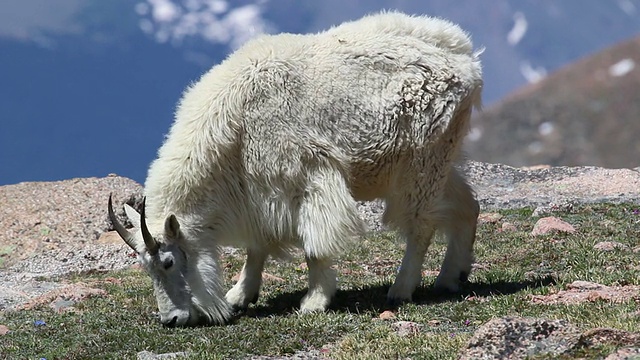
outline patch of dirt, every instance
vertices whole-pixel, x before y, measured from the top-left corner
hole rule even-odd
[[[635,285],[617,286],[607,286],[591,282],[583,281],[576,281],[566,286],[568,290],[562,290],[556,293],[547,295],[531,295],[531,302],[537,304],[578,304],[584,302],[607,301],[616,303],[628,301],[636,298],[640,299],[640,286]]]
[[[107,292],[103,289],[93,288],[84,283],[74,283],[53,290],[32,299],[20,305],[15,308],[16,311],[23,310],[29,310],[44,305],[48,305],[58,312],[69,310],[74,304],[88,298],[98,296],[106,296]]]

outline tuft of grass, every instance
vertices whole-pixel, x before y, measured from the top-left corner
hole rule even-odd
[[[563,289],[574,280],[594,281],[605,285],[640,284],[640,261],[632,249],[639,245],[640,215],[633,212],[637,205],[603,205],[578,206],[570,212],[555,214],[576,227],[576,233],[533,237],[528,235],[537,219],[531,217],[532,209],[500,211],[504,219],[518,227],[516,232],[499,231],[499,224],[479,225],[476,243],[477,267],[459,294],[448,295],[435,292],[431,284],[444,256],[446,245],[437,241],[432,245],[424,265],[428,275],[414,295],[414,302],[400,307],[393,320],[380,320],[379,315],[384,309],[385,295],[399,267],[403,246],[393,233],[370,234],[336,261],[339,278],[339,290],[329,311],[321,314],[299,314],[295,311],[305,291],[307,275],[301,256],[291,263],[270,261],[265,271],[285,281],[266,280],[258,303],[229,325],[216,327],[163,328],[156,319],[154,298],[150,280],[142,271],[133,269],[107,274],[75,274],[66,281],[83,281],[106,290],[109,296],[89,299],[75,305],[70,312],[57,313],[47,306],[25,311],[0,313],[0,323],[11,331],[0,338],[0,358],[84,359],[89,358],[135,358],[137,353],[144,350],[160,353],[187,351],[190,359],[232,359],[258,355],[288,355],[299,351],[320,350],[327,357],[338,359],[390,359],[401,358],[454,359],[478,327],[493,318],[511,315],[566,319],[582,328],[611,327],[633,331],[640,328],[640,318],[630,315],[638,311],[635,301],[616,303],[601,301],[570,305],[544,305],[530,303],[530,295],[543,295]],[[583,349],[564,358],[601,357],[614,350],[610,345],[593,349]],[[242,258],[237,255],[223,258],[229,287],[231,277],[241,269]],[[394,322],[402,320],[420,324],[418,332],[403,337],[394,331]],[[608,252],[594,251],[593,246],[600,241],[616,241],[629,247]]]
[[[12,245],[7,245],[5,246],[0,246],[0,269],[5,263],[5,256],[9,255],[15,251],[16,246]]]

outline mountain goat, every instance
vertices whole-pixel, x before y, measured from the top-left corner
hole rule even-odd
[[[108,208],[111,220],[122,239],[138,253],[140,261],[151,277],[162,323],[168,326],[227,323],[234,309],[243,308],[257,301],[263,268],[268,255],[278,256],[297,246],[304,251],[309,273],[307,293],[301,301],[301,311],[325,311],[336,290],[336,275],[331,260],[365,229],[357,209],[357,200],[384,199],[386,206],[383,221],[406,238],[406,251],[398,275],[387,296],[389,303],[408,301],[421,280],[421,265],[436,229],[442,231],[448,240],[448,249],[436,285],[454,291],[471,271],[478,205],[470,188],[453,166],[467,131],[473,106],[479,105],[482,85],[481,64],[465,31],[445,20],[388,12],[369,16],[311,35],[280,34],[253,39],[203,76],[186,90],[178,106],[175,121],[149,170],[145,186],[146,203],[140,214],[127,207],[127,214],[139,230],[129,231],[115,218],[110,197]],[[236,284],[225,295],[219,257],[221,246],[243,247],[247,250],[246,261]]]

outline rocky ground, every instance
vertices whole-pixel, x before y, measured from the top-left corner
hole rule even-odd
[[[117,211],[122,214],[121,205],[126,202],[135,206],[140,204],[142,197],[142,187],[134,181],[114,175],[103,178],[84,178],[57,182],[25,183],[0,187],[0,285],[0,311],[29,307],[41,301],[55,303],[56,299],[79,301],[85,296],[92,296],[92,289],[55,281],[56,277],[73,272],[106,271],[128,267],[136,262],[128,247],[114,234],[107,218],[106,204],[109,194],[113,193]],[[580,203],[597,202],[630,202],[640,204],[640,168],[615,170],[590,167],[560,167],[514,168],[503,165],[469,162],[462,165],[475,189],[484,214],[480,221],[491,221],[491,210],[528,206],[535,207],[538,216]],[[372,230],[382,229],[379,219],[384,207],[379,203],[363,203],[360,211]],[[482,346],[482,336],[477,334],[469,345],[469,358],[498,358],[491,355],[477,357]],[[492,327],[493,331],[510,327],[501,323],[522,322],[535,329],[540,319],[526,320],[498,319],[502,325]],[[583,336],[568,328],[567,332],[582,342]],[[638,348],[627,350],[633,356],[638,356]],[[540,226],[565,226],[551,222]],[[519,352],[515,350],[509,358],[518,358]],[[613,290],[600,288],[588,291],[608,291]],[[541,301],[553,301],[553,299],[537,299]]]

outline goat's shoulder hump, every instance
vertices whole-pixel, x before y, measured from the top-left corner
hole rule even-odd
[[[344,23],[327,31],[336,35],[343,34],[349,36],[369,36],[380,34],[395,36],[413,37],[421,41],[425,42],[454,53],[471,55],[473,46],[469,35],[461,28],[457,25],[447,20],[435,17],[425,16],[417,16],[409,15],[399,12],[383,12],[375,14],[369,15],[357,20]]]

